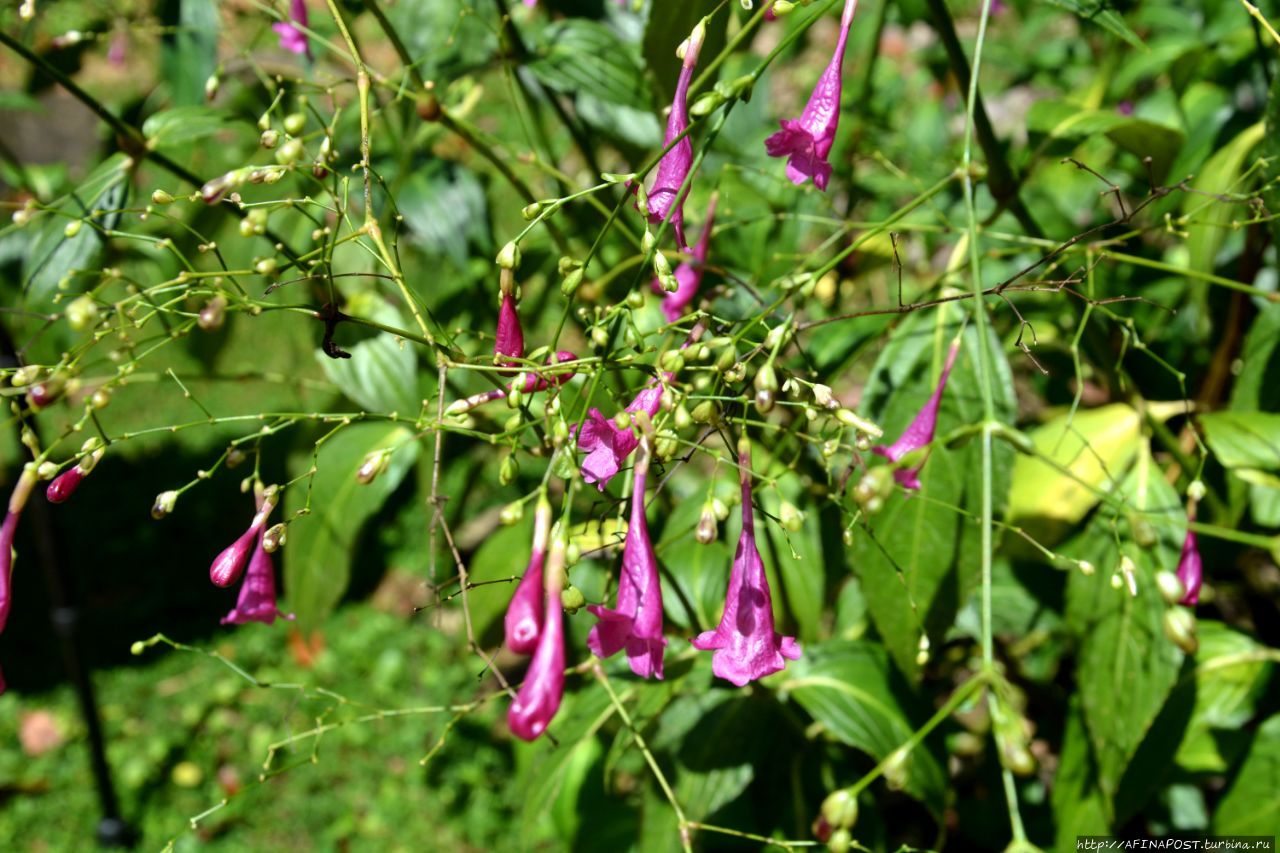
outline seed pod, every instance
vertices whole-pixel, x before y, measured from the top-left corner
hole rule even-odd
[[[691,413],[691,417],[696,423],[705,424],[710,424],[716,422],[719,416],[718,409],[716,402],[712,400],[704,400],[696,406]]]
[[[573,615],[586,605],[585,595],[576,586],[570,585],[561,592],[561,603],[564,610],[568,615]]]
[[[172,512],[176,503],[178,496],[178,492],[170,490],[160,493],[156,499],[151,510],[151,514],[154,519],[158,520],[162,519]]]

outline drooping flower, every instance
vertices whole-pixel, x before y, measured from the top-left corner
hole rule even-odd
[[[1176,574],[1185,592],[1179,603],[1183,605],[1194,605],[1198,603],[1199,594],[1202,584],[1202,560],[1199,552],[1196,534],[1189,528],[1186,533]],[[1188,522],[1195,522],[1195,512],[1194,507],[1188,513]]]
[[[216,557],[210,568],[210,578],[213,584],[220,587],[228,587],[241,577],[244,571],[255,546],[265,529],[267,519],[274,508],[277,497],[273,486],[264,492],[260,502],[260,506],[249,527],[242,535]]]
[[[505,398],[509,391],[517,387],[526,394],[544,390],[551,385],[562,385],[576,374],[575,369],[565,369],[552,373],[544,373],[539,370],[531,370],[523,375],[523,383],[518,378],[509,383],[506,390],[496,389],[456,400],[446,409],[447,416],[465,413],[485,403]],[[552,365],[578,360],[576,354],[568,351],[559,351],[552,357],[548,357],[547,364]]]
[[[648,438],[642,438],[637,458],[629,524],[624,545],[616,609],[610,609],[601,605],[588,605],[588,610],[600,620],[590,631],[586,645],[597,657],[606,658],[625,648],[631,669],[635,674],[645,678],[663,679],[663,655],[667,642],[663,634],[663,604],[656,557],[650,540],[645,513],[645,490],[649,457]]]
[[[535,515],[533,544],[529,564],[511,599],[504,618],[505,644],[513,653],[530,654],[536,651],[544,618],[544,575],[543,568],[551,522],[551,506],[544,496],[539,500]]]
[[[743,514],[742,531],[732,566],[722,618],[716,629],[702,633],[691,642],[699,650],[713,650],[712,673],[741,687],[754,680],[782,670],[785,666],[785,659],[798,660],[802,651],[794,637],[783,636],[775,630],[770,589],[754,534],[750,461],[750,447],[745,438],[739,444]]]
[[[104,448],[98,447],[99,441],[91,438],[83,446],[84,455],[69,469],[53,479],[46,491],[47,500],[52,503],[63,503],[71,497],[84,479],[92,470],[104,454]]]
[[[308,27],[308,13],[305,0],[290,0],[289,21],[273,23],[272,28],[278,35],[280,47],[285,50],[301,55],[305,55],[308,59],[312,57],[307,36],[302,30]]]
[[[235,607],[221,620],[221,624],[243,624],[252,620],[272,625],[277,617],[292,621],[295,615],[281,613],[277,606],[275,576],[272,558],[264,546],[265,531],[259,530],[254,549],[248,565]]]
[[[504,286],[495,337],[494,352],[499,359],[518,359],[524,356],[524,345],[523,334],[512,287]]]
[[[558,710],[563,696],[565,655],[563,633],[563,610],[560,599],[564,581],[565,543],[563,537],[557,536],[551,546],[544,575],[544,616],[536,648],[524,680],[508,711],[508,722],[513,734],[527,741],[533,741],[543,733]]]
[[[897,441],[887,447],[877,445],[872,451],[896,463],[908,454],[927,446],[933,441],[941,400],[959,349],[959,340],[951,344],[947,358],[935,389],[929,399]],[[906,489],[920,490],[919,473],[923,466],[923,462],[913,468],[895,470],[894,479]]]
[[[796,120],[780,120],[780,129],[765,141],[768,156],[788,158],[786,174],[793,184],[800,185],[810,178],[820,190],[826,190],[832,170],[827,158],[833,144],[839,120],[842,85],[842,66],[849,32],[857,0],[846,0],[842,17],[839,37],[830,62],[820,77],[800,118]]]
[[[606,419],[598,408],[593,408],[588,411],[587,419],[579,426],[577,439],[579,449],[588,453],[581,466],[584,479],[588,484],[595,483],[600,491],[604,490],[608,482],[618,471],[622,463],[638,446],[639,440],[630,428],[620,429],[613,421]],[[656,415],[661,403],[663,387],[660,383],[641,391],[624,411],[631,413],[644,412],[651,418]]]
[[[693,261],[682,263],[673,272],[680,286],[673,292],[666,292],[657,278],[651,283],[654,291],[663,295],[661,306],[663,312],[669,322],[675,322],[683,313],[696,296],[704,273],[704,266],[708,255],[709,241],[714,221],[717,199],[714,193],[709,204],[706,219],[699,241],[692,251]]]
[[[669,219],[675,233],[678,245],[683,251],[688,249],[683,226],[683,203],[688,191],[686,185],[693,163],[693,149],[687,133],[659,161],[653,183],[647,190],[647,208],[649,220],[655,224]],[[683,60],[663,142],[664,149],[689,128],[687,98],[693,72],[705,34],[704,22],[700,21],[677,52]]]
[[[0,526],[0,633],[4,631],[11,606],[12,582],[11,578],[14,559],[13,543],[19,519],[37,479],[34,465],[28,465],[23,469],[10,496],[5,517]],[[6,684],[0,671],[0,695],[4,692]]]

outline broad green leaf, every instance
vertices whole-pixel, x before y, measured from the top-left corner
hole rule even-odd
[[[733,557],[733,547],[722,539],[704,545],[697,542],[692,535],[685,535],[658,551],[660,563],[666,568],[678,586],[678,591],[664,592],[666,616],[682,628],[701,631],[717,626],[723,606],[726,588]],[[694,613],[691,621],[685,605],[686,601]]]
[[[1259,727],[1254,736],[1249,754],[1214,813],[1211,832],[1223,835],[1280,835],[1280,715],[1274,715]]]
[[[1072,697],[1066,723],[1059,763],[1052,791],[1052,806],[1056,827],[1057,849],[1065,850],[1074,848],[1078,835],[1108,835],[1111,824],[1109,800],[1098,786],[1098,772],[1078,697]]]
[[[1229,762],[1219,749],[1227,733],[1226,741],[1252,718],[1269,682],[1277,654],[1247,635],[1212,620],[1201,620],[1198,624],[1199,647],[1193,678],[1185,686],[1194,696],[1194,708],[1175,759],[1183,769],[1201,772],[1225,772]]]
[[[421,409],[422,401],[418,391],[416,373],[417,357],[414,345],[404,340],[398,340],[389,333],[380,332],[349,347],[351,358],[334,359],[317,349],[315,356],[328,378],[350,399],[365,411],[415,416]],[[347,310],[354,315],[395,327],[400,327],[404,320],[394,308],[377,298],[354,300]]]
[[[217,6],[212,0],[177,0],[178,12],[176,26],[165,38],[162,53],[163,78],[168,84],[173,103],[177,106],[193,106],[202,104],[206,101],[205,90],[206,83],[217,67],[217,44],[220,33],[220,19]],[[167,23],[175,23],[171,17]]]
[[[1083,20],[1096,24],[1136,48],[1144,49],[1145,45],[1140,37],[1129,27],[1118,13],[1099,0],[1045,0],[1049,4],[1072,12]]]
[[[1280,206],[1280,75],[1273,79],[1268,98],[1265,117],[1266,131],[1264,135],[1263,150],[1268,159],[1264,174],[1266,185],[1264,192],[1264,198],[1273,210]],[[1272,220],[1271,227],[1274,241],[1280,242],[1280,221]],[[1272,305],[1269,310],[1275,309],[1280,306]]]
[[[1158,177],[1165,175],[1186,140],[1181,129],[1138,117],[1127,116],[1113,110],[1091,109],[1069,101],[1047,99],[1036,102],[1028,112],[1027,125],[1030,131],[1044,134],[1052,139],[1079,140],[1094,136],[1105,136],[1121,148],[1139,157],[1151,156],[1153,170]]]
[[[927,631],[932,642],[940,642],[976,582],[980,567],[979,529],[954,509],[961,505],[973,516],[980,512],[982,474],[981,447],[975,440],[955,449],[936,445],[922,469],[920,495],[895,489],[880,512],[867,516],[864,527],[856,530],[849,560],[858,576],[875,626],[898,666],[913,677],[918,671],[916,659],[922,633]],[[867,384],[862,407],[885,429],[884,443],[890,443],[911,422],[933,392],[952,339],[960,329],[964,313],[955,307],[911,315],[897,328],[878,359]],[[983,417],[977,365],[979,350],[976,329],[967,326],[959,354],[940,407],[936,434],[939,439],[960,427],[980,423]],[[992,337],[989,344],[996,359],[997,418],[1011,422],[1014,408],[1008,390],[1012,384],[999,342]],[[995,512],[1001,512],[1007,492],[1012,450],[998,442],[994,449],[992,477]]]
[[[1102,790],[1113,798],[1125,769],[1163,705],[1178,676],[1184,654],[1165,635],[1162,622],[1167,608],[1153,580],[1158,570],[1174,571],[1180,553],[1182,509],[1179,499],[1145,450],[1116,494],[1129,511],[1117,518],[1108,508],[1099,512],[1082,534],[1062,548],[1062,553],[1089,560],[1096,567],[1092,576],[1073,569],[1068,580],[1067,622],[1080,641],[1077,676],[1084,714],[1094,751]],[[1156,541],[1147,549],[1136,544],[1129,513],[1144,513]],[[1136,594],[1131,594],[1125,582],[1115,587],[1111,579],[1119,570],[1123,555],[1133,560]]]
[[[875,644],[856,641],[832,641],[806,646],[801,660],[789,664],[778,690],[791,697],[840,741],[881,760],[903,744],[921,722],[909,690],[893,670],[883,648]],[[906,791],[940,815],[944,804],[946,780],[943,769],[926,743],[911,752],[906,767]]]
[[[1210,448],[1223,466],[1229,468],[1260,469],[1266,471],[1280,470],[1280,414],[1242,411],[1222,411],[1205,414],[1198,419]]]
[[[417,458],[419,447],[410,428],[390,423],[359,423],[344,428],[322,445],[314,461],[316,472],[310,486],[311,512],[290,524],[284,555],[285,593],[303,631],[313,629],[341,599],[347,587],[355,548],[365,521],[376,512],[404,478]],[[395,447],[388,468],[369,484],[360,484],[355,475],[368,453]],[[307,504],[308,486],[305,478],[286,491],[284,516],[290,518]],[[296,476],[311,467],[313,459],[309,453],[300,460]]]
[[[543,44],[527,67],[542,83],[559,92],[567,94],[584,93],[602,102],[640,109],[651,109],[647,82],[633,47],[623,42],[610,29],[596,22],[580,18],[570,18],[548,26],[542,36]]]
[[[491,591],[483,595],[470,594],[468,602],[472,622],[477,638],[485,637],[497,628],[518,579],[522,577],[528,565],[532,548],[533,512],[526,512],[521,522],[509,527],[500,527],[487,537],[471,557],[468,566],[470,580],[475,583],[498,581],[505,578],[514,580],[510,586],[495,584],[485,588]],[[570,569],[571,574],[577,571],[575,567]]]
[[[153,114],[145,121],[142,130],[150,150],[192,143],[226,130],[232,121],[231,115],[224,110],[199,105],[178,107]]]
[[[1218,253],[1227,234],[1232,218],[1242,218],[1242,206],[1221,201],[1208,196],[1245,192],[1240,180],[1247,156],[1264,137],[1265,127],[1261,121],[1242,131],[1211,158],[1191,183],[1194,191],[1185,195],[1181,212],[1190,219],[1186,226],[1190,269],[1211,274],[1215,267]],[[1196,285],[1202,298],[1207,285]]]
[[[429,253],[447,256],[460,270],[466,266],[472,244],[489,245],[488,203],[479,179],[470,169],[436,160],[432,160],[412,173],[396,196],[397,206],[409,228],[408,240]],[[433,284],[432,291],[438,295],[450,292]],[[445,279],[452,282],[457,277],[449,276]]]
[[[1019,455],[1014,466],[1009,512],[1010,520],[1034,526],[1038,539],[1047,544],[1060,539],[1065,531],[1084,517],[1100,500],[1099,492],[1110,491],[1117,479],[1122,477],[1134,459],[1140,439],[1140,415],[1128,404],[1116,403],[1094,409],[1065,413],[1028,432],[1036,448],[1036,455]]]
[[[1245,339],[1240,355],[1241,369],[1232,386],[1231,409],[1239,411],[1259,411],[1274,412],[1280,411],[1280,303],[1272,303],[1262,310],[1254,320]]]

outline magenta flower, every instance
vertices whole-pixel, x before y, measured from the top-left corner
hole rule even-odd
[[[259,510],[255,515],[249,528],[236,540],[216,557],[210,568],[210,578],[213,584],[220,587],[227,587],[239,579],[249,561],[254,548],[265,528],[267,519],[275,505],[276,496],[273,490],[263,496]]]
[[[308,15],[305,0],[290,0],[289,22],[278,22],[273,24],[272,29],[279,35],[279,44],[282,49],[301,55],[305,55],[308,59],[312,59],[308,38],[300,28],[308,28]]]
[[[534,537],[529,564],[513,595],[504,618],[505,644],[510,651],[519,654],[530,654],[536,651],[545,615],[544,598],[544,576],[543,567],[551,521],[551,508],[549,502],[544,498],[539,500],[535,514]]]
[[[952,343],[942,372],[934,392],[912,422],[895,443],[888,447],[878,446],[872,451],[896,463],[906,455],[930,444],[933,440],[942,396],[959,349],[959,341]],[[922,463],[911,469],[900,469],[894,472],[895,480],[905,488],[918,491],[921,487],[918,476],[923,467]]]
[[[644,438],[637,459],[629,525],[624,545],[616,611],[600,605],[588,605],[588,610],[600,620],[590,631],[586,645],[597,657],[608,658],[625,647],[631,670],[643,678],[663,679],[663,655],[667,642],[663,635],[663,603],[657,563],[647,528],[644,504],[649,452]]]
[[[717,628],[703,633],[690,642],[699,650],[715,650],[712,663],[713,673],[741,687],[754,680],[782,670],[785,666],[785,659],[798,660],[802,652],[794,637],[780,635],[775,629],[770,588],[755,540],[753,517],[749,446],[743,438],[739,446],[739,461],[741,472],[743,527],[731,571],[722,618]]]
[[[220,620],[222,624],[243,624],[252,620],[272,625],[277,617],[289,620],[295,619],[294,614],[284,614],[279,611],[277,605],[274,567],[272,559],[263,544],[265,531],[259,530],[254,549],[234,608]]]
[[[1192,530],[1188,529],[1185,537],[1180,559],[1176,574],[1183,586],[1185,592],[1179,603],[1183,605],[1194,605],[1198,603],[1199,594],[1202,584],[1202,560],[1199,552],[1196,534]],[[1193,507],[1188,514],[1188,522],[1195,522],[1195,512]]]
[[[565,655],[562,622],[563,610],[560,599],[564,576],[565,542],[559,537],[552,545],[544,579],[544,616],[538,641],[531,663],[515,699],[509,708],[508,722],[513,734],[527,741],[532,741],[543,733],[558,710],[563,696]]]
[[[618,471],[622,462],[638,447],[639,441],[630,428],[620,429],[610,420],[605,418],[598,408],[591,408],[588,413],[586,421],[579,425],[577,439],[579,449],[588,453],[581,466],[584,479],[588,484],[595,483],[600,491],[604,490],[608,482]],[[631,413],[643,411],[651,418],[656,415],[661,403],[663,386],[659,384],[642,390],[624,411]]]
[[[654,180],[647,192],[647,209],[650,222],[659,223],[669,219],[675,232],[678,246],[683,250],[688,249],[683,226],[683,204],[688,188],[684,187],[692,167],[693,159],[692,145],[686,133],[659,161]],[[682,46],[682,65],[663,143],[664,149],[689,128],[687,94],[705,33],[705,28],[701,20]]]
[[[799,120],[780,120],[781,129],[765,141],[768,156],[788,158],[786,173],[794,185],[802,185],[809,177],[820,190],[826,190],[832,170],[827,158],[833,144],[839,120],[842,85],[842,66],[849,31],[857,0],[846,0],[842,18],[839,38],[831,60],[819,79]]]
[[[503,291],[502,299],[496,332],[494,350],[495,356],[518,359],[524,356],[524,344],[522,328],[516,308],[515,299],[510,291]]]
[[[699,242],[692,250],[693,261],[682,263],[674,270],[674,275],[680,284],[675,292],[666,292],[657,278],[651,283],[654,291],[663,295],[661,306],[663,312],[669,322],[675,322],[683,313],[696,296],[703,276],[715,214],[717,198],[714,193],[708,207],[707,216]]]
[[[22,510],[25,506],[36,481],[34,465],[23,468],[8,502],[6,515],[0,526],[0,634],[5,629],[11,605],[11,577],[14,558],[13,542]],[[0,672],[0,695],[5,691],[5,685],[2,672]]]

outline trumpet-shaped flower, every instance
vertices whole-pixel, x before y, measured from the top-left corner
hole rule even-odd
[[[522,328],[516,308],[514,296],[511,292],[507,291],[502,294],[502,299],[496,332],[494,350],[496,356],[519,359],[524,356],[524,344]]]
[[[513,653],[530,654],[536,652],[545,615],[544,598],[544,574],[543,569],[551,520],[551,506],[544,497],[539,502],[535,515],[534,536],[530,560],[527,568],[513,595],[504,618],[505,644]]]
[[[536,648],[522,684],[508,711],[508,721],[511,731],[523,740],[532,741],[543,733],[559,709],[563,695],[565,654],[563,632],[563,610],[560,599],[564,579],[565,541],[558,537],[551,547],[544,577],[544,616]]]
[[[275,577],[273,561],[264,546],[265,531],[260,530],[257,534],[256,541],[235,607],[221,620],[221,624],[242,624],[252,620],[272,625],[277,617],[292,621],[295,615],[281,613],[277,606]]]
[[[278,35],[280,47],[285,50],[312,58],[308,38],[301,28],[308,28],[308,13],[305,0],[291,0],[289,15],[289,21],[273,23],[272,28]]]
[[[670,220],[680,249],[688,250],[683,224],[683,203],[688,191],[686,184],[693,164],[693,148],[686,132],[689,126],[689,117],[687,104],[688,90],[705,34],[705,25],[700,21],[678,52],[683,60],[663,142],[664,150],[675,140],[680,139],[659,161],[653,182],[647,191],[647,210],[649,220],[654,223]]]
[[[692,251],[693,261],[681,263],[674,271],[674,275],[678,282],[678,288],[672,292],[665,291],[659,280],[655,278],[652,283],[654,291],[663,295],[661,309],[669,322],[674,322],[682,315],[696,296],[704,273],[704,266],[708,255],[709,241],[714,221],[717,197],[713,194],[699,241]]]
[[[274,507],[276,498],[273,486],[261,499],[260,508],[253,518],[250,527],[238,538],[218,555],[210,566],[210,579],[216,586],[227,587],[234,583],[244,572],[254,548],[265,528],[267,519]]]
[[[11,607],[11,577],[14,558],[13,544],[19,519],[37,479],[34,466],[27,466],[21,473],[10,497],[4,519],[0,526],[0,634],[4,630]],[[5,685],[2,672],[0,672],[0,695],[5,691]]]
[[[941,400],[959,349],[959,342],[955,341],[951,346],[940,377],[932,395],[897,441],[887,447],[878,445],[872,451],[896,463],[905,456],[930,444],[934,438]],[[895,480],[906,489],[920,490],[919,472],[924,467],[922,463],[910,469],[900,469],[894,472]]]
[[[643,439],[637,459],[629,525],[624,546],[616,609],[610,609],[601,605],[588,605],[588,610],[601,620],[590,630],[587,641],[588,648],[599,657],[606,658],[625,648],[632,671],[641,677],[663,679],[663,654],[667,642],[663,635],[663,603],[657,563],[647,528],[644,505],[648,460],[647,439]]]
[[[768,156],[788,158],[786,175],[794,184],[800,185],[810,178],[820,190],[826,190],[832,170],[828,158],[838,127],[842,89],[842,67],[849,31],[856,6],[856,0],[846,0],[842,17],[839,37],[830,62],[820,77],[800,118],[796,120],[780,120],[780,129],[765,141]]]
[[[750,452],[744,441],[739,448],[743,514],[742,531],[732,566],[722,618],[716,629],[702,633],[691,642],[699,650],[713,650],[712,673],[739,686],[781,670],[785,667],[785,659],[798,660],[802,650],[793,637],[780,635],[775,629],[770,588],[755,540],[750,469]]]
[[[589,454],[583,461],[581,468],[585,482],[597,484],[598,490],[603,491],[608,482],[618,471],[622,463],[638,446],[639,440],[630,428],[620,429],[610,420],[606,419],[598,408],[593,408],[588,411],[587,419],[579,426],[577,438],[579,448]],[[643,411],[650,417],[655,416],[661,403],[663,385],[657,384],[640,392],[625,411],[631,413]]]
[[[1199,552],[1196,534],[1188,528],[1183,545],[1181,555],[1176,574],[1182,585],[1185,592],[1179,603],[1185,605],[1197,605],[1202,583],[1202,560]],[[1194,522],[1195,515],[1194,510],[1188,514],[1189,521]]]

